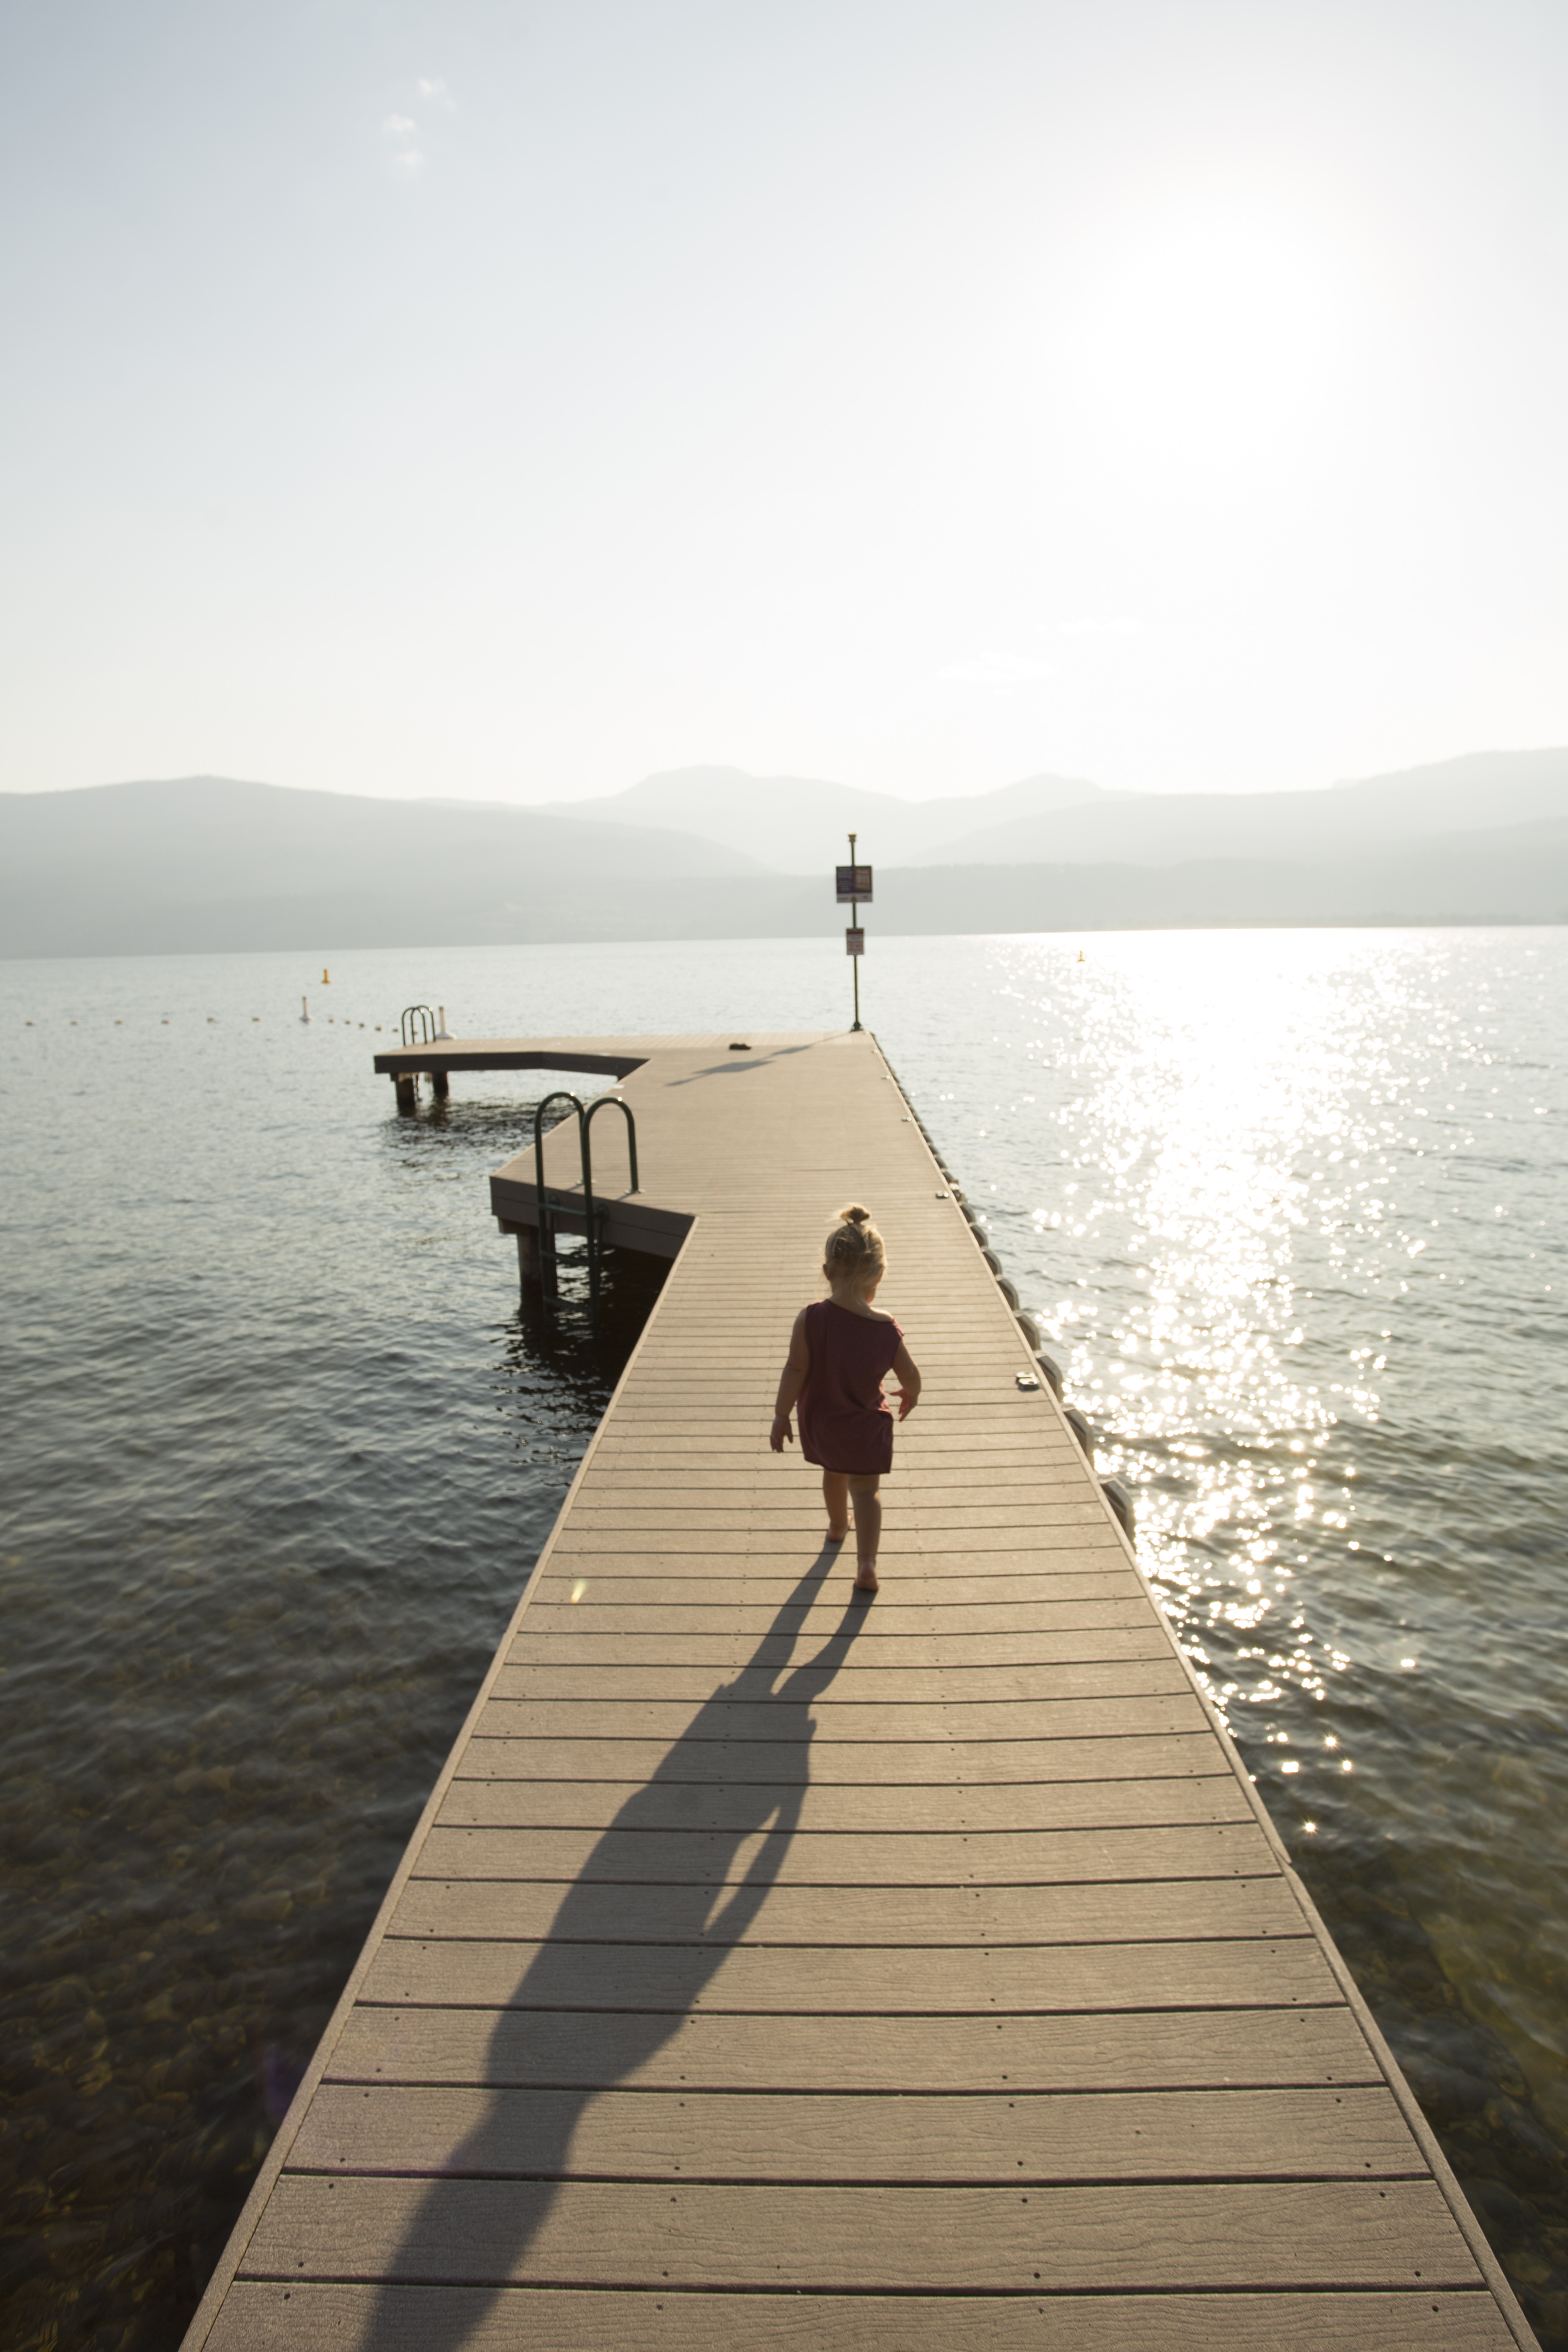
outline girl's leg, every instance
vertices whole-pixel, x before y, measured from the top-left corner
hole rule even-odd
[[[882,1525],[882,1508],[878,1493],[878,1477],[873,1475],[850,1476],[847,1482],[852,1502],[856,1533],[857,1559],[856,1587],[871,1591],[879,1589],[876,1567]]]
[[[824,1471],[822,1480],[823,1495],[829,1519],[828,1539],[840,1542],[848,1535],[850,1521],[849,1498],[849,1481],[844,1474]]]

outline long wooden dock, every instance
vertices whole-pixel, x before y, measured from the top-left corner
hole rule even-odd
[[[529,1066],[614,1068],[637,1117],[643,1192],[630,1201],[619,1132],[595,1128],[596,1178],[623,1239],[679,1253],[187,2341],[188,2352],[441,2351],[971,2352],[1457,2347],[1490,2352],[1535,2340],[1233,1752],[1207,1709],[1048,1388],[1021,1391],[1028,1347],[869,1035],[712,1038],[495,1042]],[[851,1197],[871,1203],[890,1247],[883,1303],[903,1323],[926,1386],[896,1445],[876,1601],[852,1598],[852,1562],[826,1549],[816,1474],[766,1446],[773,1389],[794,1309],[816,1295],[827,1218]],[[532,1155],[494,1180],[494,1207],[512,1228],[532,1216]],[[557,1131],[546,1182],[575,1181],[575,1138]]]

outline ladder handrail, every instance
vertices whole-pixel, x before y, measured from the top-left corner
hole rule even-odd
[[[627,1121],[631,1181],[629,1189],[633,1195],[639,1189],[639,1182],[635,1120],[630,1107],[622,1097],[606,1094],[596,1098],[583,1116],[583,1150],[586,1189],[590,1182],[589,1129],[593,1117],[603,1108],[609,1105],[621,1108]]]
[[[404,1047],[434,1041],[435,1032],[432,1010],[426,1003],[405,1007],[400,1018],[400,1037]],[[411,1034],[416,1026],[421,1033],[417,1035]]]
[[[591,1193],[589,1179],[584,1125],[584,1108],[580,1098],[569,1090],[554,1090],[536,1105],[534,1118],[534,1143],[536,1168],[536,1192],[542,1216],[546,1197],[542,1153],[543,1131],[541,1122],[544,1110],[557,1100],[568,1102],[576,1109],[579,1122],[580,1150],[582,1153],[585,1202],[591,1216]]]

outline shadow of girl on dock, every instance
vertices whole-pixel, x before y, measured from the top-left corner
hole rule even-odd
[[[706,1699],[649,1780],[622,1805],[572,1884],[504,2011],[487,2053],[484,2079],[497,2089],[486,2117],[449,2153],[392,2253],[363,2339],[367,2352],[412,2341],[399,2288],[417,2284],[457,2289],[418,2314],[421,2352],[453,2352],[469,2341],[506,2283],[517,2277],[568,2176],[572,2137],[594,2097],[637,2074],[680,2029],[735,1947],[749,1938],[789,1851],[808,1787],[813,1703],[831,1682],[868,1612],[863,1600],[852,1601],[820,1651],[786,1673],[771,1662],[838,1561],[837,1549],[825,1549],[779,1608],[750,1659]],[[680,1820],[669,1792],[695,1785],[723,1791],[722,1828],[702,1825],[703,1871],[690,1882],[627,1880],[626,1841],[631,1832],[671,1831]],[[483,2210],[460,2215],[450,2183],[458,2179],[488,2184]],[[525,2069],[517,2063],[528,2016],[541,2028]],[[619,1898],[612,1941],[606,1941],[605,1895],[612,1886]],[[761,1841],[740,1877],[730,1877],[743,1847]],[[735,1769],[715,1770],[715,1745],[729,1747]],[[746,1749],[760,1743],[764,1753],[749,1768],[768,1777],[747,1780]]]

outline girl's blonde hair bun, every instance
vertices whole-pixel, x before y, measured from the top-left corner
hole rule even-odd
[[[825,1244],[824,1269],[830,1280],[842,1276],[867,1287],[885,1272],[885,1251],[883,1243],[872,1220],[869,1209],[853,1202],[838,1213],[838,1221]]]

